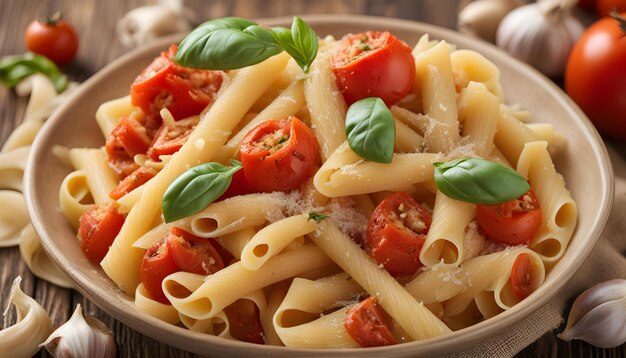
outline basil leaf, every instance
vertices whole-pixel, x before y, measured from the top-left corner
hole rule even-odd
[[[310,26],[300,18],[296,16],[293,20],[291,30],[285,28],[279,27],[272,28],[272,34],[277,43],[290,55],[303,70],[306,74],[310,70],[310,66],[314,60],[317,54],[319,46],[318,38],[316,34]]]
[[[308,219],[314,221],[315,221],[318,223],[327,218],[329,216],[327,215],[322,213],[314,212],[310,212],[308,215]]]
[[[447,196],[454,199],[477,204],[499,204],[520,197],[530,189],[528,182],[517,172],[513,169],[487,160],[471,158],[464,158],[443,163],[439,162],[433,163],[435,170],[434,180],[439,190]]]
[[[192,168],[186,171],[170,184],[164,195],[162,202],[162,209],[164,218],[166,223],[172,222],[191,215],[202,210],[219,197],[227,190],[231,182],[233,174],[242,168],[241,162],[231,160],[232,166],[225,166],[221,164],[213,162],[205,163]]]
[[[195,29],[180,43],[177,53],[174,58],[175,62],[183,66],[199,69],[225,70],[241,68],[259,63],[266,59],[279,53],[283,50],[275,41],[271,31],[249,20],[236,17],[228,17],[208,21],[200,25]]]
[[[358,101],[352,104],[347,111],[345,125],[348,143],[351,149],[363,158],[367,160],[383,163],[390,163],[392,160],[395,141],[395,123],[392,114],[381,98],[375,97],[370,97]]]
[[[41,73],[49,77],[57,93],[64,91],[67,86],[68,81],[66,76],[61,73],[56,65],[52,61],[45,57],[29,52],[22,55],[8,56],[0,59],[0,82],[8,88],[12,88],[25,78],[37,72]]]

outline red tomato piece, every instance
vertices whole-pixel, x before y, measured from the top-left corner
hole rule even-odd
[[[249,194],[254,192],[250,187],[248,182],[245,177],[243,170],[239,170],[234,174],[232,178],[231,183],[228,188],[215,202],[227,199],[235,196]]]
[[[62,65],[70,63],[76,54],[79,44],[79,39],[76,30],[69,22],[60,19],[60,15],[56,18],[50,19],[47,21],[32,21],[28,26],[25,32],[24,39],[27,47],[29,51],[45,56],[57,64]]]
[[[158,57],[136,78],[131,86],[131,100],[132,104],[141,108],[148,116],[157,115],[164,108],[168,108],[174,118],[178,120],[199,114],[214,98],[223,81],[223,72],[219,71],[201,70],[192,69],[177,65],[172,59],[177,50],[177,45],[171,45],[168,51],[164,52]]]
[[[199,274],[208,275],[215,273],[225,267],[224,263],[214,245],[214,240],[195,236],[179,228],[174,227],[168,235],[166,239],[166,243],[174,261],[177,267],[182,271]]]
[[[596,0],[596,10],[598,15],[602,17],[603,16],[607,16],[614,10],[621,12],[626,11],[626,0]]]
[[[333,71],[335,75],[337,84],[342,93],[344,98],[348,105],[366,97],[380,97],[389,106],[395,104],[407,95],[413,87],[415,76],[415,65],[410,46],[388,32],[367,31],[362,33],[348,35],[343,38],[339,49],[331,61]]]
[[[153,142],[147,152],[148,156],[155,161],[160,161],[159,155],[170,155],[176,153],[185,143],[196,126],[199,122],[199,118],[190,118],[176,122],[174,127],[170,127],[165,124],[163,124],[157,133]]]
[[[262,327],[260,319],[260,311],[253,301],[246,299],[239,299],[223,309],[229,321],[229,332],[232,337],[238,340],[258,344],[265,344],[263,327]]]
[[[351,308],[346,312],[345,327],[348,333],[357,343],[363,347],[370,347],[383,346],[397,344],[395,337],[392,334],[382,312],[379,308],[375,297],[371,296]]]
[[[311,129],[294,115],[286,119],[266,121],[251,130],[242,141],[240,152],[244,175],[252,190],[262,192],[283,191],[296,189],[313,174],[321,162],[318,143]]]
[[[116,188],[109,193],[109,197],[113,199],[113,200],[117,200],[138,187],[144,184],[149,180],[154,177],[157,173],[154,169],[146,167],[140,167],[121,181]]]
[[[396,192],[383,200],[376,208],[369,219],[367,231],[367,248],[371,256],[393,276],[411,275],[423,264],[419,259],[420,252],[432,221],[432,217],[426,209],[405,192]]]
[[[518,198],[501,204],[493,205],[477,205],[476,210],[476,221],[489,240],[500,243],[511,245],[518,245],[527,244],[533,237],[541,224],[541,209],[534,190],[530,189],[527,193]]]
[[[166,244],[166,240],[162,239],[151,246],[144,255],[140,271],[141,279],[144,287],[152,299],[164,304],[170,304],[162,289],[162,282],[164,278],[173,273],[180,271],[173,259],[171,252]]]
[[[596,22],[585,31],[572,50],[568,60],[565,75],[565,88],[568,95],[576,102],[602,134],[621,140],[626,140],[626,100],[624,96],[626,92],[626,22],[626,13],[622,13],[622,20],[606,17]]]
[[[133,159],[126,151],[117,137],[113,136],[109,136],[106,143],[105,148],[110,167],[119,175],[121,180],[131,174],[139,168],[139,165],[135,163]]]
[[[149,148],[151,140],[146,132],[146,129],[136,120],[126,117],[122,117],[117,127],[111,132],[111,136],[117,138],[123,148],[124,148],[131,158],[138,154],[145,154]]]
[[[118,234],[125,220],[124,216],[111,206],[96,206],[82,214],[79,220],[78,238],[80,242],[80,246],[86,257],[93,263],[99,263],[106,255],[115,238]]]
[[[530,255],[526,253],[521,253],[516,259],[512,267],[510,278],[510,283],[512,292],[519,300],[523,300],[533,292],[534,288],[532,283],[533,271],[532,273],[533,267],[531,260]]]

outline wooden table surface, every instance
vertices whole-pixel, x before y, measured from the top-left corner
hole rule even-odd
[[[73,80],[83,81],[113,60],[129,50],[118,41],[115,32],[115,22],[131,9],[157,1],[134,0],[0,0],[0,56],[24,52],[23,31],[33,18],[47,16],[58,10],[64,12],[64,17],[74,24],[78,30],[81,42],[77,57],[71,65],[63,69]],[[362,14],[410,19],[446,27],[454,28],[459,0],[389,0],[385,1],[367,0],[313,0],[282,1],[244,0],[218,0],[212,1],[188,0],[184,3],[198,15],[199,20],[228,16],[255,18],[293,15],[331,13]],[[33,276],[20,257],[18,248],[0,248],[0,308],[6,306],[11,284],[16,276],[23,276],[22,287],[25,293],[32,296],[50,313],[56,327],[68,319],[77,303],[81,303],[88,314],[96,316],[114,331],[120,357],[148,356],[153,357],[190,357],[194,355],[166,345],[143,335],[125,326],[106,314],[76,291],[60,288]],[[557,339],[556,330],[547,334],[520,353],[518,357],[557,356],[596,357],[626,357],[626,345],[612,349],[599,349],[580,341],[568,343]],[[13,92],[0,87],[0,145],[4,142],[12,130],[22,120],[27,100],[16,96]],[[4,318],[3,327],[7,327],[15,322],[15,314],[13,310]]]

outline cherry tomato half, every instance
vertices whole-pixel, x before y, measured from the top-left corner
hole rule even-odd
[[[534,288],[531,280],[533,276],[533,266],[531,260],[530,255],[526,253],[521,253],[516,259],[513,264],[510,279],[511,290],[515,297],[522,300],[529,296],[533,292]]]
[[[46,57],[59,65],[67,64],[71,62],[75,55],[79,45],[79,41],[77,33],[73,26],[68,22],[59,18],[46,21],[32,21],[28,26],[25,32],[24,38],[28,50]]]
[[[376,208],[369,219],[367,231],[367,243],[369,254],[393,276],[399,276],[413,274],[422,264],[419,258],[420,252],[432,221],[432,217],[425,208],[405,192],[396,192],[383,200]]]
[[[342,93],[345,100],[348,105],[366,97],[381,97],[387,106],[391,106],[406,96],[411,90],[414,83],[415,73],[415,63],[409,46],[388,32],[380,32],[368,31],[363,33],[347,35],[343,38],[339,49],[330,62],[335,75],[337,84]]]
[[[533,237],[541,225],[541,211],[540,206],[534,191],[531,189],[519,198],[501,204],[493,205],[477,205],[476,210],[476,219],[478,224],[489,240],[500,243],[511,245],[516,245],[527,244]]]
[[[294,115],[286,119],[266,121],[251,130],[243,139],[240,150],[244,175],[251,189],[255,191],[267,192],[292,190],[298,187],[308,178],[312,175],[321,162],[318,143],[311,129]]]
[[[175,226],[163,239],[155,243],[144,255],[141,268],[141,279],[145,288],[153,299],[164,304],[170,304],[162,290],[162,282],[165,277],[175,272],[182,271],[199,274],[208,275],[216,272],[225,267],[216,247],[222,248],[212,239],[199,238]]]
[[[116,188],[109,193],[109,197],[114,200],[117,200],[138,187],[144,184],[149,180],[154,177],[157,173],[154,169],[146,167],[140,167],[121,181]]]
[[[601,133],[617,139],[626,140],[626,65],[626,21],[605,17],[594,24],[586,30],[574,47],[568,60],[565,75],[565,87],[568,94],[583,110]],[[620,30],[620,21],[623,26]]]
[[[93,263],[99,263],[106,255],[111,245],[118,234],[125,220],[124,216],[111,206],[96,206],[82,214],[79,220],[78,238],[80,242],[80,246],[86,257]]]
[[[602,17],[603,16],[607,16],[614,10],[619,12],[626,11],[626,0],[596,0],[596,10],[598,15]]]
[[[172,45],[168,51],[164,52],[158,57],[136,78],[131,86],[131,100],[132,104],[139,107],[149,116],[157,116],[162,108],[168,108],[174,118],[178,120],[199,114],[214,98],[223,81],[223,72],[219,71],[201,70],[192,69],[177,65],[172,60],[177,50],[177,45]]]
[[[229,321],[229,332],[232,337],[238,340],[258,344],[263,344],[265,343],[263,330],[260,319],[260,312],[258,307],[253,301],[246,299],[240,299],[223,309]]]
[[[197,117],[190,118],[175,122],[175,126],[171,128],[165,124],[162,124],[155,137],[150,147],[147,152],[147,154],[153,161],[160,161],[159,155],[170,155],[176,153],[185,143],[193,130],[199,122],[199,118]]]
[[[385,319],[376,301],[375,297],[371,296],[349,309],[346,313],[346,317],[344,325],[349,335],[362,347],[371,347],[398,344],[394,336],[393,336]]]

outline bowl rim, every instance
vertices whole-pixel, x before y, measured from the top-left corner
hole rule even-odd
[[[545,90],[560,100],[562,104],[577,115],[573,118],[585,130],[584,134],[592,144],[594,158],[599,158],[600,176],[598,184],[602,186],[601,206],[592,222],[593,228],[589,241],[577,255],[580,260],[573,263],[571,269],[558,272],[553,284],[553,289],[535,297],[531,300],[526,300],[499,315],[497,320],[486,320],[475,325],[470,329],[463,329],[444,336],[392,346],[363,349],[306,349],[255,345],[191,331],[164,322],[145,313],[135,310],[129,312],[121,305],[115,305],[123,298],[110,296],[103,291],[92,291],[95,285],[85,272],[70,272],[66,270],[69,260],[63,255],[56,255],[62,251],[44,226],[41,218],[43,214],[36,205],[38,198],[33,187],[36,181],[37,163],[48,153],[43,150],[47,142],[45,134],[65,117],[66,107],[87,90],[94,87],[107,76],[107,72],[132,61],[142,53],[155,52],[182,38],[181,34],[159,39],[148,45],[134,50],[116,59],[85,81],[75,93],[53,113],[37,136],[31,148],[31,155],[26,167],[24,178],[26,204],[35,230],[40,237],[45,250],[56,264],[76,283],[76,289],[108,314],[130,327],[161,342],[189,351],[206,355],[206,350],[195,349],[200,345],[223,352],[254,349],[255,354],[264,355],[283,353],[292,356],[309,356],[313,355],[336,356],[348,354],[362,356],[379,356],[383,354],[406,355],[427,354],[444,354],[459,350],[459,346],[449,343],[463,341],[463,347],[471,347],[488,337],[492,337],[521,321],[546,304],[562,290],[564,286],[574,275],[595,246],[609,217],[614,195],[614,180],[612,166],[603,140],[582,111],[558,86],[527,64],[513,58],[498,48],[490,44],[445,28],[410,20],[372,16],[325,14],[301,16],[312,26],[325,24],[360,25],[364,23],[422,33],[428,33],[435,37],[443,35],[452,42],[469,43],[483,55],[504,58],[514,62],[520,74],[531,77],[545,84]],[[292,17],[276,17],[255,20],[271,26],[290,23]]]

